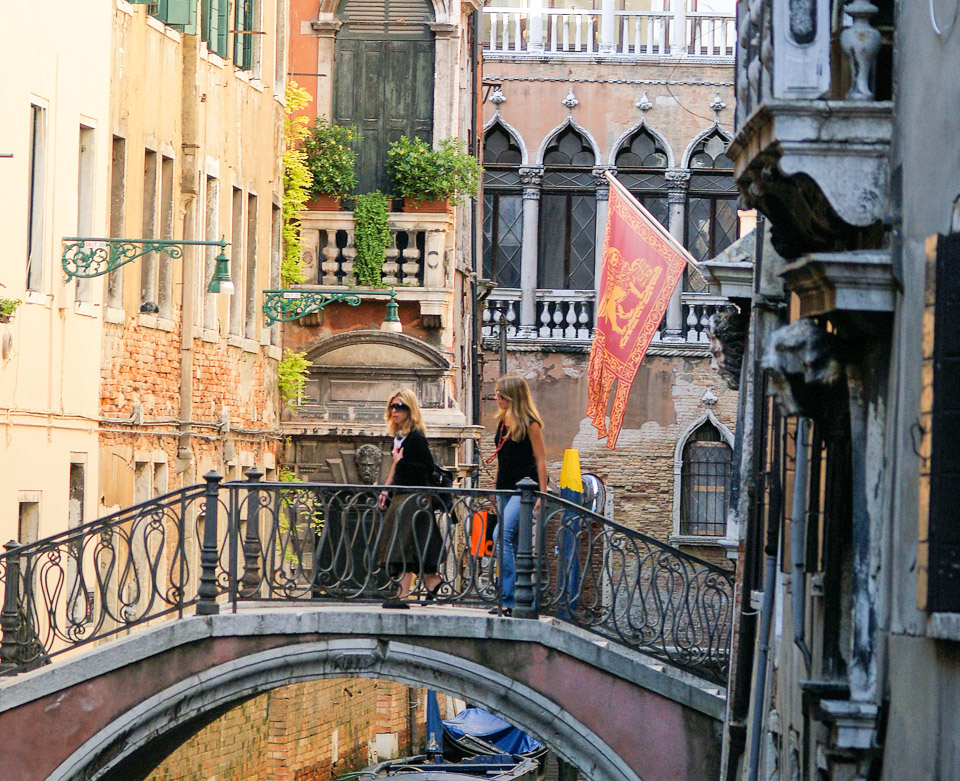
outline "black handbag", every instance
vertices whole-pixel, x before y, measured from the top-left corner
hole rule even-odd
[[[443,488],[450,488],[453,486],[454,476],[453,470],[434,464],[433,470],[430,476],[434,487]]]

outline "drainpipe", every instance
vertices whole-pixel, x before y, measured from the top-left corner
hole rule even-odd
[[[182,166],[180,190],[185,199],[183,223],[183,240],[197,239],[196,220],[200,178],[199,153],[199,91],[198,80],[199,36],[185,34],[182,39],[183,65],[182,88]],[[184,247],[182,259],[182,275],[181,332],[178,469],[183,475],[182,484],[187,485],[196,481],[196,467],[191,449],[192,435],[193,339],[197,292],[197,246]]]
[[[760,751],[763,734],[763,725],[767,662],[769,653],[769,640],[774,600],[782,498],[782,487],[780,483],[780,474],[776,471],[780,462],[780,437],[774,437],[773,470],[767,472],[765,478],[769,480],[770,494],[767,516],[767,530],[764,587],[761,610],[761,622],[757,657],[756,661],[752,720],[747,781],[757,781],[759,768]]]
[[[773,616],[773,600],[777,574],[777,552],[780,546],[780,515],[783,499],[783,491],[778,470],[780,462],[780,437],[773,437],[773,468],[763,476],[770,486],[770,502],[767,508],[767,540],[764,548],[766,563],[763,581],[763,603],[760,609],[760,636],[757,651],[756,679],[753,689],[753,719],[750,738],[750,759],[747,768],[747,781],[756,781],[760,766],[760,744],[763,737],[763,719],[767,682],[767,661],[770,651],[770,626]]]
[[[408,728],[410,737],[409,750],[411,755],[417,753],[419,741],[417,717],[417,710],[419,703],[418,691],[412,687],[408,687]]]
[[[797,423],[795,472],[791,526],[791,557],[792,569],[791,582],[793,635],[795,644],[802,654],[808,673],[811,665],[811,653],[805,641],[805,606],[806,586],[805,573],[806,523],[808,510],[810,466],[808,444],[809,421],[806,417],[800,416]]]

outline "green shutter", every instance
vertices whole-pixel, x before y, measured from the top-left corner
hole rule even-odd
[[[157,15],[166,24],[173,26],[185,26],[189,24],[191,20],[191,7],[193,4],[192,0],[160,0],[160,14]]]
[[[218,20],[217,37],[217,45],[216,52],[222,57],[227,57],[229,49],[228,37],[229,25],[229,16],[230,0],[217,0],[217,16]]]

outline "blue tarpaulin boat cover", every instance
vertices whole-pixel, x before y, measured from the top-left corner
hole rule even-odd
[[[532,737],[491,713],[478,708],[467,708],[452,719],[443,721],[444,728],[455,738],[470,735],[491,743],[504,752],[511,754],[522,754],[542,749],[542,744]]]

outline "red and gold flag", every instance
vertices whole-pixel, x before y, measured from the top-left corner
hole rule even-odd
[[[663,318],[672,295],[687,263],[693,261],[692,257],[614,177],[607,173],[610,184],[609,207],[603,248],[601,281],[595,334],[589,362],[587,414],[598,431],[598,438],[607,437],[607,448],[614,449],[621,429],[630,388],[644,356]],[[615,383],[616,387],[608,430],[605,420],[610,395]]]

